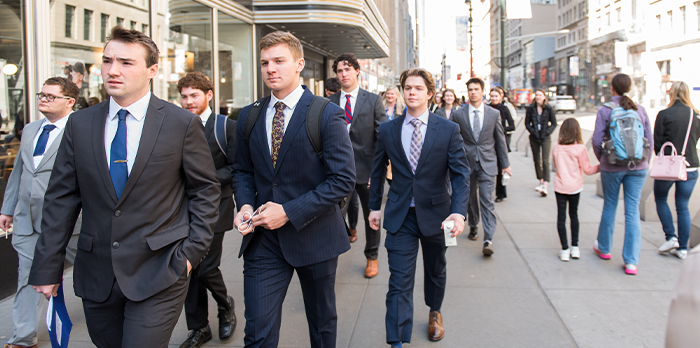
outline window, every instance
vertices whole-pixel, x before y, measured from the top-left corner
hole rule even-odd
[[[668,21],[668,28],[667,28],[669,33],[672,33],[673,31],[673,16],[672,11],[668,11],[667,13]]]
[[[105,14],[101,14],[100,35],[100,42],[105,42],[106,40],[107,31],[109,27],[109,15]]]
[[[694,3],[696,11],[697,19],[697,28],[699,32],[700,30],[700,1],[698,1]]]
[[[123,26],[124,20],[124,18],[117,17],[116,21],[116,25],[119,26]]]
[[[631,9],[632,19],[636,19],[637,5],[637,0],[632,0]]]
[[[620,23],[622,22],[622,15],[621,8],[617,8],[616,10],[617,14],[617,22]]]
[[[684,6],[680,7],[681,18],[682,32],[684,34],[686,34],[686,8],[687,7]]]
[[[598,25],[598,32],[601,32],[602,28],[602,21],[601,17],[597,17]]]
[[[91,40],[92,22],[93,11],[85,9],[84,12],[84,20],[83,35],[83,39],[86,40]]]
[[[573,18],[576,19],[577,17],[577,9],[575,6],[573,9]]]
[[[75,7],[70,5],[66,5],[65,24],[65,37],[70,38],[74,37],[73,36],[73,24],[75,12]]]
[[[661,15],[657,15],[656,17],[657,23],[657,30],[660,31],[661,31],[662,26]]]
[[[561,28],[561,16],[558,16],[558,27]]]
[[[606,15],[607,19],[607,25],[610,26],[611,24],[611,15],[609,11]]]
[[[146,24],[142,24],[141,29],[142,29],[141,31],[146,34],[149,35],[148,29],[148,25]]]
[[[131,30],[135,30],[137,25],[137,22],[135,21],[130,21],[130,28]]]

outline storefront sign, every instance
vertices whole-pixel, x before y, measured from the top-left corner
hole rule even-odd
[[[612,63],[605,63],[603,64],[598,64],[596,67],[596,74],[604,74],[611,73],[613,69],[613,67]]]
[[[572,76],[578,76],[579,74],[579,57],[577,56],[573,56],[569,58],[569,75]]]

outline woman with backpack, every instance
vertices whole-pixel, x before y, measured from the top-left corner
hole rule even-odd
[[[533,103],[528,107],[524,123],[526,128],[530,134],[529,136],[537,178],[540,184],[534,189],[543,197],[547,196],[547,187],[550,176],[550,172],[549,159],[551,147],[551,141],[550,136],[557,126],[556,116],[548,103],[545,92],[541,89],[537,89]]]
[[[679,155],[684,153],[687,163],[687,181],[670,181],[655,179],[654,184],[654,193],[657,212],[666,236],[666,241],[659,249],[660,253],[669,252],[680,259],[685,259],[688,252],[688,244],[691,225],[691,218],[688,208],[688,204],[698,177],[698,168],[700,164],[698,159],[697,144],[700,137],[700,120],[698,114],[690,100],[690,94],[688,84],[678,81],[673,83],[669,92],[670,101],[668,108],[659,112],[655,122],[654,133],[654,148],[657,156],[666,142],[671,142]],[[676,236],[673,221],[673,217],[667,202],[669,190],[675,183],[675,203],[678,221],[678,236]],[[671,155],[672,149],[668,145],[665,150],[665,155]]]
[[[631,78],[625,74],[616,74],[612,80],[612,99],[598,110],[592,141],[593,150],[600,163],[601,181],[604,194],[604,204],[597,238],[593,248],[600,258],[606,260],[611,259],[612,235],[613,235],[620,188],[623,185],[625,213],[625,235],[623,248],[624,270],[627,275],[636,275],[641,245],[641,229],[639,207],[642,189],[648,172],[650,148],[653,144],[650,121],[643,107],[633,102],[627,95],[631,87]],[[623,131],[622,129],[632,127],[634,132]],[[633,146],[636,151],[627,151],[628,146]],[[629,157],[630,152],[634,152],[633,157]]]

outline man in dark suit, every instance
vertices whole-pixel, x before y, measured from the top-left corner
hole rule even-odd
[[[296,270],[303,294],[312,347],[335,347],[337,332],[337,316],[335,302],[335,279],[338,256],[350,249],[345,226],[338,203],[353,190],[355,182],[355,167],[349,138],[342,110],[331,102],[326,105],[319,120],[323,159],[317,154],[306,131],[306,115],[314,96],[306,87],[299,84],[299,75],[304,67],[303,50],[300,41],[290,33],[278,31],[264,36],[260,42],[261,74],[272,95],[244,108],[240,114],[237,129],[237,151],[235,156],[233,185],[235,197],[240,210],[233,222],[244,236],[240,252],[244,259],[245,347],[278,347],[282,308],[288,286]],[[248,138],[245,130],[251,110],[260,111]]]
[[[483,102],[484,82],[479,78],[471,78],[467,83],[469,99],[469,105],[454,112],[454,121],[458,123],[471,169],[470,182],[471,189],[470,194],[468,221],[470,227],[469,240],[478,240],[477,226],[479,219],[479,211],[481,211],[484,233],[484,242],[482,250],[484,256],[490,256],[494,253],[492,245],[492,240],[496,226],[493,193],[499,166],[504,173],[512,174],[509,165],[507,148],[499,111],[490,107],[486,107]]]
[[[224,116],[213,114],[209,104],[213,97],[214,86],[207,76],[200,72],[191,72],[178,81],[177,88],[181,96],[182,107],[199,116],[204,126],[206,139],[214,161],[217,178],[221,186],[221,195],[219,209],[219,218],[214,229],[214,238],[207,254],[191,277],[189,287],[185,301],[186,324],[191,331],[181,348],[196,348],[213,338],[208,319],[208,289],[218,306],[219,334],[220,340],[227,340],[232,337],[236,324],[233,298],[227,295],[227,290],[219,266],[221,261],[224,232],[233,229],[234,207],[232,188],[233,159],[235,152],[235,130],[236,122]],[[224,134],[218,134],[221,129]],[[223,122],[220,126],[217,122]]]
[[[88,331],[94,344],[99,347],[167,347],[173,329],[181,312],[186,293],[189,272],[203,259],[213,238],[213,229],[217,220],[220,189],[201,120],[195,115],[150,94],[149,81],[157,75],[159,52],[154,42],[143,33],[117,26],[113,28],[104,50],[101,69],[105,87],[111,98],[93,107],[74,113],[68,120],[45,196],[41,235],[37,244],[29,281],[37,291],[48,297],[55,294],[62,280],[64,251],[82,206],[82,225],[74,267],[74,287],[76,295],[82,298]]]
[[[332,67],[341,83],[341,91],[331,96],[330,100],[344,109],[346,121],[353,149],[356,169],[356,183],[355,192],[348,203],[348,223],[350,230],[350,242],[357,240],[357,233],[356,228],[358,220],[359,210],[358,198],[361,203],[365,225],[366,242],[364,252],[367,262],[365,273],[365,277],[372,278],[378,274],[378,251],[382,232],[371,229],[368,221],[369,211],[369,189],[370,175],[375,154],[378,132],[380,124],[386,121],[386,110],[382,103],[381,97],[360,88],[358,78],[360,71],[360,66],[354,54],[348,52],[336,58]]]
[[[384,182],[388,161],[392,163],[393,180],[388,193],[385,211],[384,227],[388,232],[385,240],[391,273],[387,298],[386,328],[387,342],[394,347],[410,342],[413,323],[413,291],[419,242],[422,248],[425,277],[424,289],[426,306],[430,307],[428,337],[433,342],[443,338],[444,330],[440,311],[445,292],[446,280],[446,241],[442,229],[443,221],[451,221],[454,225],[451,237],[455,237],[463,231],[469,196],[469,168],[463,147],[463,142],[456,124],[428,111],[428,104],[435,93],[435,84],[430,73],[423,69],[415,68],[402,72],[400,80],[407,106],[407,114],[381,125],[371,179],[370,198],[370,224],[373,229],[379,230]]]

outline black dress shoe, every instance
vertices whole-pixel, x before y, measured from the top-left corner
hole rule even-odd
[[[470,232],[468,236],[468,239],[473,240],[478,240],[478,235],[477,228],[475,227],[470,227]]]
[[[191,331],[188,335],[188,338],[181,344],[180,348],[196,348],[200,347],[205,343],[212,339],[212,333],[210,328],[207,324],[207,327],[200,329]]]
[[[220,340],[227,340],[231,338],[235,330],[236,325],[237,321],[235,315],[235,306],[233,298],[230,296],[227,297],[229,304],[229,310],[219,310],[218,316],[219,320],[219,336]]]

